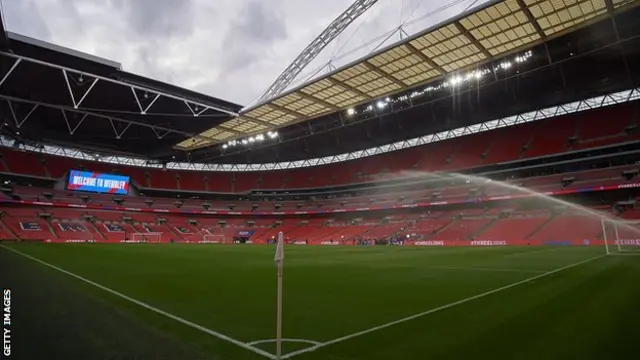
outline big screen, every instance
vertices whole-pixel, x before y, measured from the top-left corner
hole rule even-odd
[[[88,172],[76,170],[71,170],[69,174],[68,185],[69,190],[103,193],[118,194],[124,195],[128,194],[129,188],[129,177],[125,176],[101,173],[93,172]]]

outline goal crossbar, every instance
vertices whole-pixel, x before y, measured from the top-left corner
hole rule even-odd
[[[225,236],[222,234],[204,234],[201,242],[208,243],[224,243],[225,241]]]
[[[159,232],[147,232],[145,233],[131,233],[131,240],[135,241],[148,242],[157,242],[157,243],[161,242],[162,236],[163,233]]]

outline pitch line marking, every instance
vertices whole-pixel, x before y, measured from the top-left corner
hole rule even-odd
[[[337,343],[357,337],[386,328],[450,308],[481,298],[542,278],[601,258],[608,255],[603,254],[584,260],[553,270],[492,290],[451,303],[400,319],[361,331],[330,340],[314,346],[288,353],[282,356],[281,359],[286,359]]]
[[[0,245],[1,247],[46,266],[80,280],[133,303],[142,307],[191,327],[228,342],[255,353],[271,359],[276,359],[276,356],[263,350],[223,334],[207,328],[195,323],[152,306],[92,281],[63,269],[32,256],[11,248],[4,245]]]
[[[425,269],[444,270],[474,271],[497,272],[502,272],[525,273],[535,273],[539,274],[546,272],[541,270],[519,269],[499,268],[467,268],[461,267],[463,268],[453,267],[440,267],[428,267]]]
[[[290,342],[305,343],[312,344],[316,346],[321,344],[320,342],[311,340],[303,339],[298,339],[284,338],[283,337],[282,342]],[[277,339],[264,339],[266,340],[261,340],[253,341],[246,344],[250,346],[265,343],[277,342]]]

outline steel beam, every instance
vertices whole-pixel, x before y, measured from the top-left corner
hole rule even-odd
[[[330,82],[334,85],[338,85],[343,87],[349,91],[353,92],[363,97],[368,100],[372,100],[373,98],[369,95],[347,84],[332,77],[327,77],[326,80]]]
[[[299,90],[296,94],[299,96],[304,98],[308,100],[316,102],[334,111],[340,111],[340,109],[336,106],[329,103],[324,100],[315,97],[311,95],[305,93]]]
[[[475,46],[485,55],[487,59],[492,59],[493,57],[489,51],[458,21],[455,21],[454,24],[459,31]]]
[[[541,39],[546,40],[547,36],[546,35],[537,21],[531,12],[529,8],[524,2],[524,0],[516,0],[521,9],[538,34],[541,38]]]
[[[23,124],[29,116],[38,107],[43,107],[61,110],[62,111],[71,112],[86,115],[105,120],[111,120],[119,122],[129,123],[133,125],[154,129],[164,132],[174,133],[200,140],[212,140],[210,138],[196,134],[154,125],[149,124],[137,121],[124,119],[112,116],[109,116],[98,113],[61,105],[51,104],[43,102],[19,98],[6,95],[0,94],[0,98],[10,102],[22,103],[34,105],[34,107],[26,117],[19,122],[13,113],[16,124]],[[11,111],[13,112],[12,106],[10,106]]]
[[[187,98],[167,93],[162,92],[152,89],[128,83],[114,79],[93,74],[86,72],[79,72],[78,70],[55,64],[15,54],[0,51],[0,55],[11,58],[52,68],[58,69],[62,71],[68,71],[80,74],[92,78],[122,86],[125,86],[136,90],[156,93],[163,97],[169,98],[180,101],[187,101],[192,104],[224,113],[234,116],[238,116],[238,113],[222,108],[197,102]]]
[[[447,73],[447,71],[430,58],[423,53],[419,50],[412,44],[408,42],[403,45],[410,51],[410,52],[417,56],[422,60],[438,71],[443,75]]]
[[[403,88],[407,87],[407,84],[406,84],[387,73],[382,70],[376,66],[367,61],[363,61],[363,65],[380,76],[390,81],[401,88]]]

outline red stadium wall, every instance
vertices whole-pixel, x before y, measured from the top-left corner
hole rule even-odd
[[[243,193],[251,190],[316,188],[368,182],[396,177],[407,171],[425,172],[462,170],[492,164],[626,142],[640,140],[640,134],[629,135],[624,129],[636,123],[634,115],[638,108],[638,102],[620,105],[523,124],[380,155],[317,167],[263,172],[218,172],[164,171],[160,169],[140,168],[84,161],[54,156],[17,151],[6,148],[2,149],[3,158],[0,162],[0,171],[10,173],[59,179],[71,169],[85,169],[91,171],[122,174],[130,176],[138,187],[176,190]],[[577,139],[572,144],[567,143],[570,138]]]

